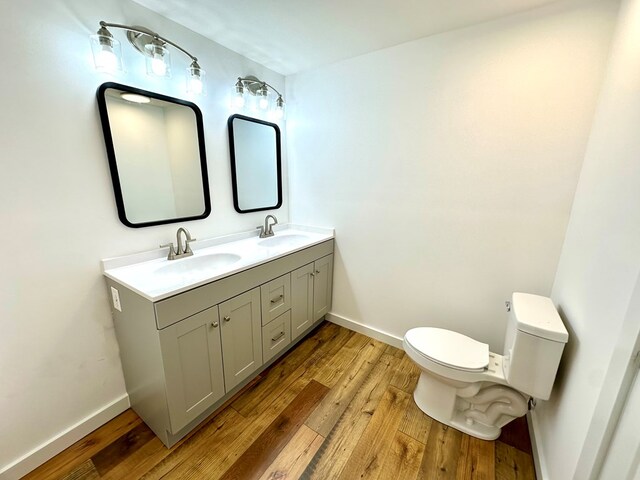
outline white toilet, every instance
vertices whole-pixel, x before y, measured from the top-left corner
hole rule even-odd
[[[456,332],[438,328],[422,327],[409,330],[404,336],[403,345],[407,354],[420,368],[422,372],[414,393],[415,402],[423,412],[442,423],[481,439],[492,440],[499,436],[504,425],[527,412],[529,397],[547,400],[550,394],[564,347],[568,340],[568,333],[551,300],[546,297],[522,293],[513,293],[504,346],[504,356],[490,352],[488,345],[477,341]]]

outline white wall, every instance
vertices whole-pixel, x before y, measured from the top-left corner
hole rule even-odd
[[[0,287],[0,469],[81,419],[126,394],[106,291],[98,262],[103,258],[151,249],[174,238],[178,224],[133,230],[118,222],[95,94],[100,83],[112,80],[184,99],[184,71],[188,63],[177,51],[173,52],[173,77],[168,81],[144,76],[144,59],[126,43],[123,32],[112,31],[122,43],[128,73],[115,79],[94,71],[88,35],[96,31],[100,20],[148,26],[195,53],[207,71],[208,97],[194,100],[203,111],[213,212],[208,219],[185,224],[197,239],[251,229],[260,224],[265,212],[240,216],[233,210],[226,121],[229,114],[225,98],[239,75],[255,75],[283,90],[284,78],[127,0],[86,1],[82,0],[27,0],[19,2],[0,1],[0,44],[4,45],[2,74],[0,78],[0,138],[2,170],[0,177],[0,222],[3,234]],[[288,221],[287,204],[276,213],[282,223]]]
[[[640,268],[640,134],[640,0],[625,0],[622,5],[606,78],[604,82],[584,162],[553,290],[552,297],[560,309],[570,331],[570,342],[566,350],[558,388],[550,400],[536,411],[537,437],[542,446],[550,479],[564,479],[586,479],[588,474],[577,462],[582,449],[590,448],[587,430],[593,421],[599,421],[595,406],[610,368],[625,368],[609,364],[620,339],[621,331]],[[637,332],[640,321],[636,316],[635,323]],[[633,326],[626,325],[625,331],[631,331]]]
[[[332,313],[399,337],[408,329],[422,324],[454,329],[489,343],[493,350],[501,351],[506,317],[503,304],[513,291],[550,294],[601,81],[618,4],[613,1],[590,3],[559,3],[527,13],[418,40],[287,78],[288,120],[292,222],[336,226],[337,243]]]

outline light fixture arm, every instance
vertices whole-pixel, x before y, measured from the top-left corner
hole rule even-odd
[[[163,42],[171,45],[182,52],[189,57],[190,57],[193,62],[197,62],[197,57],[191,54],[183,48],[170,40],[152,31],[147,29],[143,29],[139,27],[107,22],[103,21],[100,21],[100,26],[104,28],[108,27],[121,29],[140,34],[150,36]]]
[[[275,92],[278,96],[282,97],[282,94],[274,87],[266,82],[257,79],[257,78],[253,77],[249,76],[251,77],[238,77],[238,81],[242,82],[244,84],[249,88],[249,85],[256,85],[263,86],[263,85],[269,88]]]

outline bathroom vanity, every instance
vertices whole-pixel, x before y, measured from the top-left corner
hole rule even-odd
[[[269,365],[282,355],[323,319],[331,305],[334,242],[333,230],[290,227],[276,230],[274,237],[260,240],[254,232],[193,243],[194,255],[185,259],[169,260],[157,257],[168,249],[106,260],[102,262],[112,302],[112,310],[126,385],[132,407],[168,448],[173,445]]]

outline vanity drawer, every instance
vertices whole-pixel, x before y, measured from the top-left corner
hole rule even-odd
[[[291,308],[291,285],[290,274],[286,274],[260,286],[261,288],[262,318],[262,326],[266,325]]]
[[[291,343],[291,312],[289,309],[288,311],[279,316],[267,325],[262,328],[263,356],[263,363],[267,362],[284,349]]]

